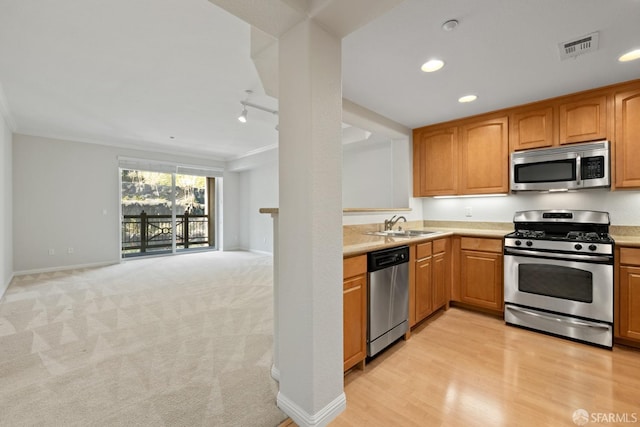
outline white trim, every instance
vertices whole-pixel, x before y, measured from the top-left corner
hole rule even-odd
[[[342,393],[326,406],[314,414],[309,414],[294,402],[285,396],[280,391],[277,396],[277,406],[287,414],[299,427],[325,426],[335,419],[346,407],[346,394]]]
[[[112,261],[92,263],[73,265],[62,266],[37,269],[29,270],[18,271],[14,273],[14,277],[18,276],[34,274],[62,271],[81,269],[94,268],[108,266],[118,264],[120,263],[120,259],[116,261]]]
[[[248,152],[247,153],[235,156],[229,158],[227,161],[232,161],[241,159],[265,152],[278,149],[278,145],[277,143],[255,149]]]
[[[146,158],[142,158],[118,155],[117,158],[120,169],[124,169],[137,168],[143,170],[149,170],[170,173],[181,173],[179,169],[188,169],[186,172],[190,170],[193,172],[200,173],[204,176],[210,176],[218,178],[221,178],[225,168],[218,166],[200,165],[188,164],[179,162],[158,160],[154,160]],[[144,169],[145,167],[151,169]]]
[[[113,137],[108,140],[104,139],[78,136],[79,135],[69,135],[68,133],[44,132],[29,130],[17,133],[27,136],[38,137],[73,142],[86,143],[130,150],[143,151],[160,154],[189,157],[202,157],[213,161],[226,162],[226,158],[221,155],[198,149],[188,150],[176,148],[168,147],[146,140],[130,140],[121,138]]]
[[[279,382],[280,380],[280,372],[278,368],[277,368],[274,363],[271,368],[271,376],[275,381]]]
[[[9,278],[8,282],[3,284],[3,288],[0,291],[0,301],[2,301],[2,299],[10,285],[16,274],[12,273]]]
[[[17,130],[17,125],[10,110],[3,87],[0,81],[0,116],[3,117],[8,126],[11,131],[15,133]]]
[[[273,256],[273,253],[268,251],[259,250],[253,249],[246,249],[246,251],[257,254],[264,255]]]

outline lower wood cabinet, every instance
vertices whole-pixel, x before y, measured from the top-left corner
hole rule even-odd
[[[449,238],[445,239],[440,239],[416,245],[415,276],[415,295],[413,299],[413,304],[415,308],[415,320],[410,322],[412,326],[427,317],[434,312],[447,304],[447,289],[449,282]]]
[[[619,263],[616,297],[615,309],[616,317],[615,334],[617,338],[634,341],[640,347],[640,249],[636,248],[630,248],[620,247],[617,258]]]
[[[459,273],[456,284],[457,288],[453,293],[455,299],[470,306],[502,312],[503,308],[503,268],[502,239],[495,239],[468,237],[461,237],[458,243],[459,249],[456,261]]]
[[[367,255],[357,256],[343,259],[343,340],[344,372],[359,364],[363,369],[366,357],[367,293]]]

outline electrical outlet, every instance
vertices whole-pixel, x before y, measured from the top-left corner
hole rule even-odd
[[[69,247],[67,250],[68,255],[69,254],[73,254],[74,253],[74,249],[73,247]]]
[[[465,207],[464,210],[465,216],[468,217],[472,217],[472,208],[470,207]]]
[[[52,256],[55,255],[55,249],[51,248],[48,250],[48,254]]]

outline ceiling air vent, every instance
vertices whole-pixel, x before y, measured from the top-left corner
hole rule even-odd
[[[559,46],[560,56],[561,60],[577,57],[577,56],[597,50],[599,33],[595,32],[576,39],[560,43]]]

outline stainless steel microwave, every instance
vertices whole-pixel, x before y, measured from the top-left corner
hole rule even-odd
[[[510,161],[510,191],[554,191],[571,190],[602,187],[610,187],[610,146],[609,141],[598,141],[594,142],[574,144],[556,148],[545,148],[528,150],[512,153]]]

